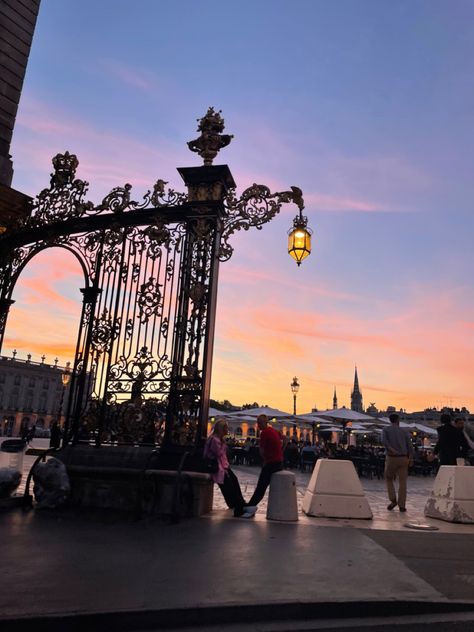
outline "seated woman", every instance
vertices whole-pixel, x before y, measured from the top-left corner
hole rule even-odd
[[[220,419],[216,421],[212,434],[207,439],[204,450],[204,458],[213,459],[217,460],[218,467],[217,472],[210,474],[214,482],[218,484],[228,507],[234,510],[234,516],[238,517],[251,518],[255,512],[255,508],[247,508],[246,504],[241,491],[237,476],[231,471],[227,455],[227,446],[224,439],[229,430],[227,424],[224,420]]]

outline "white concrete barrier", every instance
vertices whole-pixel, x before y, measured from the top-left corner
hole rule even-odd
[[[441,466],[436,477],[431,495],[428,499],[426,503],[424,512],[426,516],[446,521],[458,523],[474,523],[474,467],[448,466]]]
[[[318,459],[303,500],[303,512],[310,516],[338,518],[371,519],[373,515],[354,466],[352,462],[347,460]]]
[[[271,477],[269,495],[267,506],[267,519],[278,521],[298,521],[298,511],[296,491],[296,479],[295,474],[288,471],[275,472]]]

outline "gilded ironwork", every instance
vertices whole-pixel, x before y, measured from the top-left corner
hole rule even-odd
[[[15,285],[23,269],[36,254],[52,247],[65,249],[76,257],[84,275],[83,297],[74,362],[70,382],[65,441],[75,441],[91,430],[97,442],[114,439],[138,443],[158,439],[164,427],[164,442],[190,446],[200,445],[206,432],[206,400],[209,396],[213,336],[216,305],[218,260],[229,260],[233,250],[228,240],[237,230],[261,227],[279,212],[283,203],[292,202],[302,209],[304,205],[301,190],[295,188],[274,194],[265,186],[255,184],[237,198],[233,177],[226,165],[211,166],[219,150],[230,143],[232,136],[223,134],[224,122],[219,112],[210,108],[199,124],[200,137],[187,145],[204,159],[204,166],[179,169],[187,188],[186,194],[167,187],[168,182],[160,177],[140,201],[133,200],[131,184],[114,187],[97,205],[87,199],[88,183],[75,176],[80,163],[74,154],[67,152],[55,155],[49,187],[40,192],[32,204],[31,216],[21,220],[0,235],[0,346],[2,342]]]
[[[228,135],[222,134],[225,127],[224,120],[220,115],[221,111],[215,111],[213,107],[210,107],[205,116],[198,120],[199,125],[197,131],[202,132],[198,138],[187,143],[190,150],[199,154],[203,159],[205,166],[211,166],[215,158],[220,150],[230,144],[234,135]]]
[[[142,324],[147,323],[152,315],[160,316],[162,305],[162,295],[160,291],[162,284],[158,283],[154,277],[150,277],[149,280],[141,285],[137,297],[138,298],[137,302],[139,310],[139,317]]]
[[[301,211],[304,207],[303,193],[300,188],[292,186],[290,191],[272,193],[267,186],[254,183],[251,187],[247,188],[238,199],[234,189],[230,190],[224,201],[227,212],[222,233],[222,239],[219,252],[219,261],[226,261],[230,259],[233,253],[233,248],[228,241],[233,233],[242,229],[246,231],[253,227],[259,230],[279,213],[284,203],[295,203]]]

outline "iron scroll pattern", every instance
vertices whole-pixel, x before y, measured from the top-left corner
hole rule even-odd
[[[147,191],[140,202],[131,199],[131,192],[132,186],[128,183],[121,187],[115,187],[105,196],[101,202],[97,205],[85,199],[90,184],[83,180],[75,178],[76,170],[79,164],[77,156],[67,151],[63,154],[57,154],[52,160],[54,171],[51,175],[49,188],[42,190],[34,200],[30,217],[19,219],[13,229],[45,227],[59,221],[103,214],[119,215],[126,212],[139,210],[151,207],[156,208],[160,207],[181,205],[187,202],[187,194],[178,192],[171,188],[165,189],[168,182],[162,179],[157,180],[152,190]]]
[[[304,207],[303,195],[300,188],[293,186],[287,191],[272,193],[266,185],[254,184],[242,193],[241,198],[236,198],[235,189],[231,189],[224,200],[227,216],[224,221],[221,243],[219,251],[219,260],[224,262],[230,259],[234,250],[229,241],[232,234],[240,230],[248,230],[253,227],[261,230],[264,224],[270,221],[280,212],[283,203],[294,202],[301,211]]]

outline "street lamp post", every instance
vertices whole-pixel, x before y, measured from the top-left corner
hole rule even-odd
[[[316,423],[314,420],[312,423],[312,445],[314,446],[316,442]]]
[[[299,392],[300,385],[296,376],[295,376],[292,381],[290,385],[291,389],[292,394],[293,392],[293,405],[294,403],[293,410],[293,414],[296,415],[296,401],[298,390]]]
[[[71,376],[70,362],[67,362],[64,370],[61,375],[62,385],[62,390],[61,395],[58,412],[58,421],[59,427],[61,424],[61,420],[64,398],[65,392],[70,380]]]

